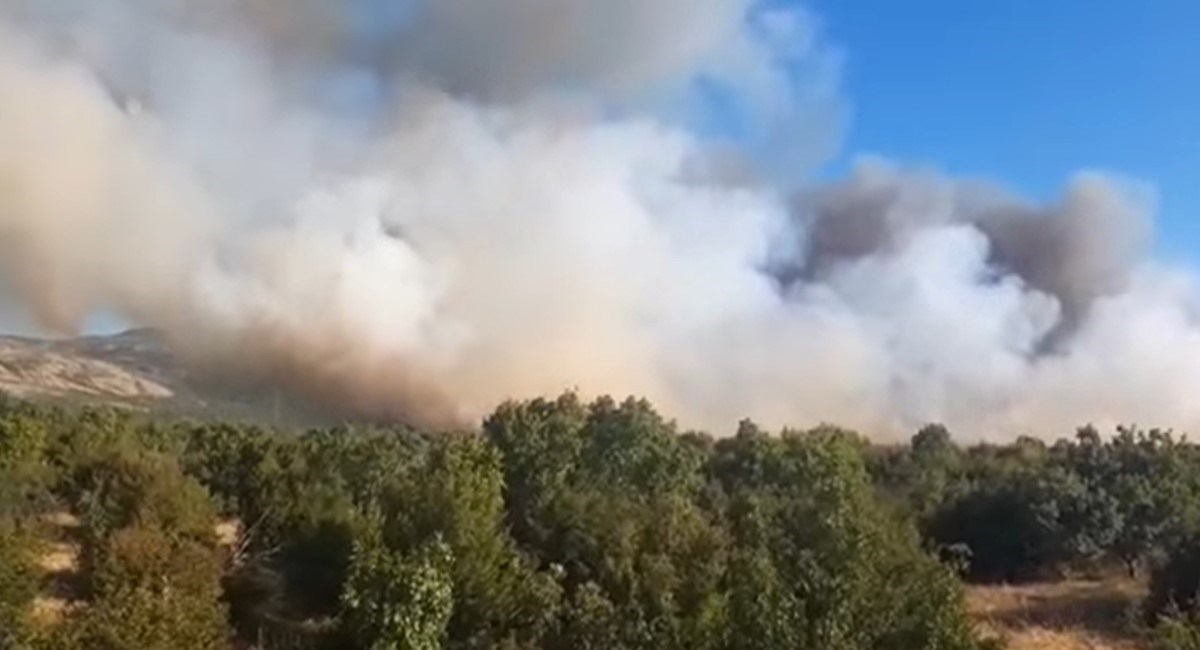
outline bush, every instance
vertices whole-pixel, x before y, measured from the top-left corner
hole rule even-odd
[[[110,537],[101,552],[95,571],[96,594],[81,620],[76,622],[81,647],[99,650],[222,650],[228,645],[227,614],[221,602],[221,559],[214,549],[192,540],[172,535],[159,529],[138,526],[118,531]]]
[[[1151,576],[1150,592],[1146,604],[1146,613],[1152,623],[1161,617],[1182,614],[1188,615],[1197,612],[1198,598],[1200,594],[1200,537],[1192,536],[1177,544],[1168,555],[1164,562],[1154,569]]]
[[[366,650],[440,650],[447,635],[447,627],[453,610],[452,557],[449,547],[439,540],[434,540],[408,556],[390,550],[384,545],[381,532],[373,529],[356,542],[342,600],[349,634]]]
[[[474,434],[416,435],[404,430],[340,428],[288,433],[230,425],[152,425],[108,411],[43,411],[0,412],[5,468],[43,466],[52,475],[27,491],[64,500],[82,519],[84,606],[56,631],[53,650],[224,650],[234,643],[276,650],[326,647],[353,650],[577,650],[784,650],[976,650],[954,573],[924,551],[911,517],[898,516],[878,498],[864,461],[866,441],[832,427],[772,436],[745,422],[735,439],[717,441],[700,434],[682,435],[646,401],[600,399],[588,404],[569,394],[560,399],[505,404]],[[921,434],[913,466],[925,473],[914,500],[934,508],[959,478],[970,474],[970,457],[952,446],[945,430],[932,428]],[[0,545],[0,575],[11,630],[34,592],[28,558],[8,537]],[[213,529],[219,514],[241,524],[232,548],[218,549]]]
[[[15,517],[25,515],[37,500],[45,501],[47,482],[51,474],[45,457],[48,440],[46,423],[39,417],[37,411],[30,408],[18,408],[11,405],[0,410],[0,517]]]
[[[835,650],[863,648],[906,650],[913,648],[973,648],[974,644],[956,580],[950,570],[923,552],[915,531],[885,510],[875,498],[861,455],[861,442],[853,436],[834,429],[818,429],[807,433],[786,435],[778,452],[777,484],[765,486],[750,497],[750,534],[740,534],[735,520],[735,535],[753,548],[763,549],[772,560],[779,577],[765,582],[779,585],[781,607],[771,615],[785,617],[779,625],[795,626],[801,646]],[[754,626],[735,626],[747,638],[754,638]]]
[[[175,458],[157,452],[139,451],[113,451],[94,461],[82,466],[76,471],[70,496],[75,508],[82,516],[89,533],[96,541],[103,541],[111,532],[138,524],[160,528],[201,540],[212,540],[215,511],[207,492],[195,481],[185,476]]]
[[[1154,650],[1200,650],[1200,621],[1191,616],[1165,616],[1160,619],[1151,633],[1151,642]]]
[[[27,638],[29,607],[37,593],[38,585],[38,575],[35,563],[37,546],[34,538],[10,521],[0,520],[0,650],[20,647],[19,644]]]

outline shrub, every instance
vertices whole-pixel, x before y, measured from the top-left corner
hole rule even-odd
[[[349,634],[366,650],[441,650],[454,604],[452,579],[450,573],[452,558],[449,546],[436,539],[409,556],[392,551],[385,546],[379,532],[373,532],[356,542],[342,600]]]
[[[1180,616],[1165,616],[1161,618],[1153,629],[1150,636],[1153,650],[1200,650],[1200,622],[1193,616]]]
[[[35,563],[37,546],[34,538],[10,521],[0,520],[0,650],[18,647],[28,634],[28,614],[30,605],[38,590],[38,575]]]
[[[221,602],[222,561],[214,549],[192,540],[172,535],[160,529],[138,526],[116,532],[108,540],[101,552],[95,571],[96,594],[82,618],[76,623],[81,647],[99,650],[219,650],[228,646],[227,613]]]
[[[1177,544],[1168,555],[1164,562],[1154,569],[1151,576],[1150,592],[1146,604],[1146,613],[1152,623],[1160,617],[1177,613],[1190,614],[1196,612],[1200,593],[1200,537],[1192,536]]]

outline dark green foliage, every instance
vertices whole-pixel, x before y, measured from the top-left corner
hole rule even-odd
[[[1151,638],[1153,650],[1200,650],[1200,619],[1190,615],[1178,615],[1162,618],[1152,631]]]
[[[228,647],[227,614],[220,602],[221,561],[212,547],[159,528],[138,526],[115,532],[104,544],[95,573],[96,590],[92,603],[77,623],[80,647],[99,650],[216,650]]]
[[[1156,566],[1148,611],[1162,648],[1194,647],[1200,570],[1200,449],[1166,432],[1121,429],[1109,440],[1090,427],[1055,445],[1024,437],[1011,445],[959,447],[944,426],[924,427],[905,445],[874,447],[855,434],[830,427],[772,435],[746,420],[731,439],[681,433],[646,401],[600,399],[588,404],[570,395],[504,404],[483,423],[482,435],[349,427],[294,432],[231,424],[157,422],[106,409],[65,410],[0,402],[0,619],[8,646],[45,639],[44,647],[225,649],[235,643],[271,650],[497,649],[506,650],[773,650],[969,650],[977,647],[965,617],[956,569],[972,580],[1019,580],[1114,564],[1132,573]],[[78,516],[81,526],[50,541],[78,545],[83,563],[67,594],[85,603],[50,632],[27,625],[30,600],[45,584],[34,569],[35,548],[50,534],[41,515],[65,511]],[[240,534],[219,548],[214,528],[221,521]]]
[[[950,502],[932,516],[928,529],[934,538],[947,545],[962,544],[971,550],[971,573],[976,579],[1009,581],[1036,578],[1074,558],[1085,558],[1099,552],[1103,546],[1086,536],[1092,532],[1103,535],[1113,529],[1103,525],[1088,527],[1090,496],[1080,478],[1055,467],[1041,472],[1020,472],[987,481]]]
[[[1194,533],[1176,541],[1175,546],[1153,571],[1148,598],[1145,607],[1146,620],[1153,626],[1153,647],[1157,650],[1200,650],[1200,535]]]
[[[356,541],[342,598],[349,636],[367,650],[437,650],[443,646],[454,604],[452,579],[450,573],[453,562],[451,549],[437,538],[409,555],[390,550],[385,543],[380,528],[374,524]]]
[[[910,446],[872,450],[868,455],[871,472],[886,501],[919,524],[929,546],[960,563],[969,579],[987,581],[1008,581],[1052,577],[1076,570],[1104,570],[1117,565],[1135,578],[1148,566],[1154,568],[1146,611],[1157,648],[1199,648],[1200,536],[1200,448],[1165,431],[1121,427],[1108,439],[1093,427],[1084,427],[1070,440],[1061,440],[1051,445],[1026,437],[1006,446],[979,445],[968,449],[957,449],[941,429],[927,428],[915,436]]]
[[[140,525],[170,530],[181,535],[203,540],[213,537],[214,512],[208,494],[200,484],[184,475],[174,458],[151,451],[139,452],[115,451],[79,467],[72,478],[71,504],[83,519],[86,530],[93,541],[100,543],[112,532],[134,525]]]
[[[547,589],[547,576],[537,574],[534,566],[521,552],[506,531],[503,466],[499,452],[482,438],[449,436],[435,444],[424,466],[397,484],[386,502],[391,513],[385,536],[393,547],[408,551],[419,549],[435,537],[443,538],[454,559],[450,569],[456,601],[449,634],[451,647],[485,648],[536,640],[543,634],[547,618],[552,618],[558,595],[553,588]]]
[[[484,422],[483,435],[347,427],[291,432],[228,424],[158,424],[106,410],[62,411],[7,405],[0,409],[0,466],[19,488],[3,493],[8,519],[29,523],[45,512],[69,510],[82,520],[70,543],[81,545],[80,606],[50,634],[55,648],[211,650],[250,646],[271,650],[578,650],[718,650],[794,648],[817,650],[970,650],[979,646],[969,632],[956,576],[924,549],[913,521],[928,523],[955,497],[973,494],[970,455],[954,446],[943,428],[921,432],[901,464],[851,433],[831,428],[771,435],[745,422],[734,439],[716,440],[702,434],[681,434],[646,401],[601,399],[588,404],[569,394],[559,399],[506,403]],[[36,584],[13,579],[2,595],[13,617],[25,612]],[[28,566],[11,558],[29,558],[0,543],[0,574],[29,577]],[[213,529],[221,521],[239,533],[220,547]],[[898,504],[910,504],[919,515],[903,515]],[[903,498],[879,499],[881,489]]]
[[[45,500],[47,483],[51,475],[46,452],[50,443],[48,425],[35,409],[12,403],[0,403],[0,517],[12,517],[26,514],[39,505],[36,501]]]
[[[576,472],[586,439],[587,409],[574,395],[568,394],[553,402],[541,399],[523,403],[512,402],[501,405],[484,424],[484,434],[501,455],[505,474],[506,498],[513,531],[518,540],[536,545],[544,543],[549,532],[541,527],[544,511],[577,481]]]
[[[1180,541],[1152,574],[1150,595],[1147,601],[1147,614],[1153,620],[1161,616],[1181,613],[1188,614],[1200,613],[1198,597],[1200,597],[1200,536],[1191,536]]]
[[[106,650],[217,650],[228,646],[227,611],[221,603],[221,579],[225,565],[216,547],[214,529],[216,514],[206,490],[184,474],[173,456],[158,450],[131,448],[125,440],[113,449],[94,451],[78,461],[69,481],[70,489],[66,496],[83,522],[83,554],[90,584],[89,605],[70,626],[79,647]]]
[[[924,555],[913,532],[879,505],[874,498],[862,458],[860,440],[833,428],[787,434],[778,442],[744,430],[742,435],[722,446],[727,458],[755,458],[756,480],[736,483],[732,527],[738,549],[732,578],[749,583],[735,587],[731,604],[732,647],[803,648],[968,648],[973,643],[961,609],[957,585],[949,571]]]
[[[929,543],[946,557],[962,558],[971,579],[987,581],[1011,581],[1053,576],[1069,570],[1118,563],[1133,575],[1196,525],[1200,493],[1200,458],[1195,447],[1166,432],[1122,428],[1107,441],[1094,428],[1085,427],[1071,440],[1062,440],[1052,446],[1026,437],[1004,447],[982,445],[965,450],[954,446],[941,427],[928,427],[916,435],[909,447],[872,451],[868,456],[872,475],[886,499],[915,521]]]
[[[0,518],[0,650],[19,648],[26,641],[30,631],[27,620],[29,607],[38,590],[39,580],[35,565],[38,545],[28,531],[19,528],[11,521]]]

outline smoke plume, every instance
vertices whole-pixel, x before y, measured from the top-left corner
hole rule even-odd
[[[687,424],[725,433],[744,415],[777,426],[836,421],[885,436],[936,419],[970,436],[1060,435],[1081,422],[1200,425],[1200,337],[1193,278],[1150,261],[1152,202],[1141,187],[1096,174],[1081,174],[1049,205],[1036,205],[994,187],[866,160],[842,182],[814,188],[797,182],[835,147],[842,109],[836,93],[838,54],[822,42],[811,15],[758,0],[216,0],[0,0],[0,293],[15,292],[45,328],[70,333],[100,309],[161,331],[184,359],[211,371],[278,382],[350,414],[438,423],[471,421],[504,399],[560,392],[642,394]]]

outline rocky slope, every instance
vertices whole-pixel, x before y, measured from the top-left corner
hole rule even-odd
[[[166,349],[157,335],[152,330],[132,330],[116,335],[54,340],[7,336],[0,336],[0,392],[24,399],[40,401],[105,404],[177,415],[276,422],[298,419],[282,398],[269,389],[242,387],[236,389],[192,375]]]

